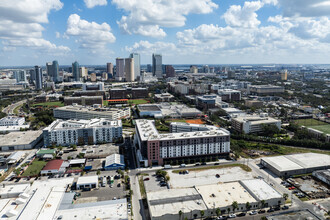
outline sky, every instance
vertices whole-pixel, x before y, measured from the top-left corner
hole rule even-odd
[[[131,52],[141,53],[141,64],[150,64],[152,53],[162,53],[164,64],[255,64],[272,63],[295,64],[327,64],[330,60],[330,0],[260,0],[254,1],[232,0],[0,0],[0,66],[44,65],[48,61],[57,60],[60,65],[69,65],[76,60],[82,65],[104,65],[108,62],[115,62],[116,57],[128,57]]]

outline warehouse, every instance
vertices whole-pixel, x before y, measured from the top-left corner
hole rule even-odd
[[[51,175],[55,174],[64,173],[65,171],[65,167],[63,167],[63,160],[51,160],[53,161],[49,161],[46,165],[41,171],[41,175]]]
[[[113,154],[107,157],[106,158],[106,159],[104,167],[105,170],[110,170],[125,169],[125,167],[124,156],[119,154]]]
[[[96,176],[82,176],[78,178],[77,184],[77,188],[78,190],[81,189],[85,189],[83,188],[88,189],[97,188],[98,186],[98,176],[94,175]]]
[[[0,150],[3,151],[24,150],[31,149],[37,147],[42,144],[42,140],[43,136],[42,135],[42,131],[26,131],[24,132],[13,132],[5,135],[1,135],[0,138]]]
[[[326,169],[330,168],[330,156],[325,154],[309,153],[305,153],[301,154],[287,155],[283,156],[269,157],[262,158],[260,164],[272,171],[275,174],[281,177],[286,177],[303,174],[310,173],[317,170]]]

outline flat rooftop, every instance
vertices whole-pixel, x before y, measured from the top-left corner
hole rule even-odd
[[[304,153],[300,154],[296,154],[280,156],[272,157],[265,157],[261,159],[264,161],[281,172],[286,171],[300,169],[323,167],[330,166],[330,156],[325,154],[309,153]]]
[[[250,194],[239,182],[231,182],[229,183],[224,183],[209,185],[197,186],[196,189],[201,195],[203,199],[208,207],[208,208],[219,207],[224,207],[231,206],[231,204],[235,201],[239,204],[246,204],[246,202],[252,203],[257,202],[255,198],[252,196]]]
[[[161,111],[161,110],[158,105],[152,104],[143,104],[141,105],[142,104],[138,105],[138,109],[141,111]]]
[[[127,110],[129,110],[129,108],[119,109],[121,108],[108,108],[104,107],[96,108],[88,106],[74,105],[69,105],[67,106],[60,107],[55,109],[58,110],[66,111],[79,112],[92,112],[96,114],[98,113],[101,114],[111,114],[116,113],[120,111]]]
[[[268,117],[263,117],[256,115],[249,115],[245,116],[241,116],[234,118],[235,121],[242,122],[250,122],[252,126],[254,124],[271,123],[275,123],[281,121],[274,118]]]
[[[202,210],[206,210],[206,206],[201,197],[199,193],[193,188],[185,188],[181,189],[170,189],[158,191],[151,192],[147,193],[147,196],[150,207],[151,216],[155,217],[164,215],[169,214],[178,214],[180,210],[187,214],[191,211]]]
[[[250,180],[242,180],[241,182],[244,187],[248,190],[259,200],[267,200],[275,198],[282,198],[282,195],[269,185],[263,180],[259,179],[252,179]]]
[[[102,127],[107,127],[111,126],[115,127],[116,126],[122,126],[122,121],[120,120],[110,120],[102,118],[98,119],[94,118],[96,119],[84,120],[64,120],[58,119],[46,128],[43,130],[64,130],[82,128]]]
[[[0,146],[7,146],[26,145],[31,143],[34,141],[42,135],[42,131],[40,130],[36,131],[30,131],[18,132],[14,132],[4,135],[0,135]]]
[[[78,177],[77,185],[81,185],[88,184],[96,183],[97,185],[98,181],[98,176],[96,175],[94,176],[84,176]]]

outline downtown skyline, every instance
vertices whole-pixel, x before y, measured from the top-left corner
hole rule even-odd
[[[208,64],[273,63],[328,63],[327,59],[330,48],[330,0],[304,1],[293,0],[289,2],[284,0],[236,1],[195,0],[191,1],[169,1],[89,0],[74,1],[64,0],[27,0],[13,1],[5,0],[0,2],[0,66],[43,65],[48,61],[55,60],[64,65],[69,65],[76,60],[80,63],[86,65],[104,65],[108,62],[115,63],[116,57],[128,57],[130,53],[139,53],[141,57],[141,64],[152,64],[152,53],[158,53],[163,54],[163,64],[183,64],[204,63]]]

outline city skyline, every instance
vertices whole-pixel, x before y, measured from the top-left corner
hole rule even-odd
[[[141,64],[150,64],[152,53],[163,54],[163,64],[182,64],[205,63],[211,64],[270,63],[327,63],[327,53],[330,49],[330,19],[330,4],[328,0],[306,1],[293,0],[289,2],[283,0],[233,1],[226,0],[221,2],[213,0],[154,2],[156,1],[130,2],[126,0],[86,0],[82,1],[50,0],[46,2],[35,0],[33,5],[29,0],[14,1],[4,0],[0,5],[0,66],[42,65],[51,60],[55,60],[64,65],[68,65],[75,60],[82,64],[99,65],[109,62],[115,63],[115,57],[127,57],[132,53],[139,53],[141,57]]]

